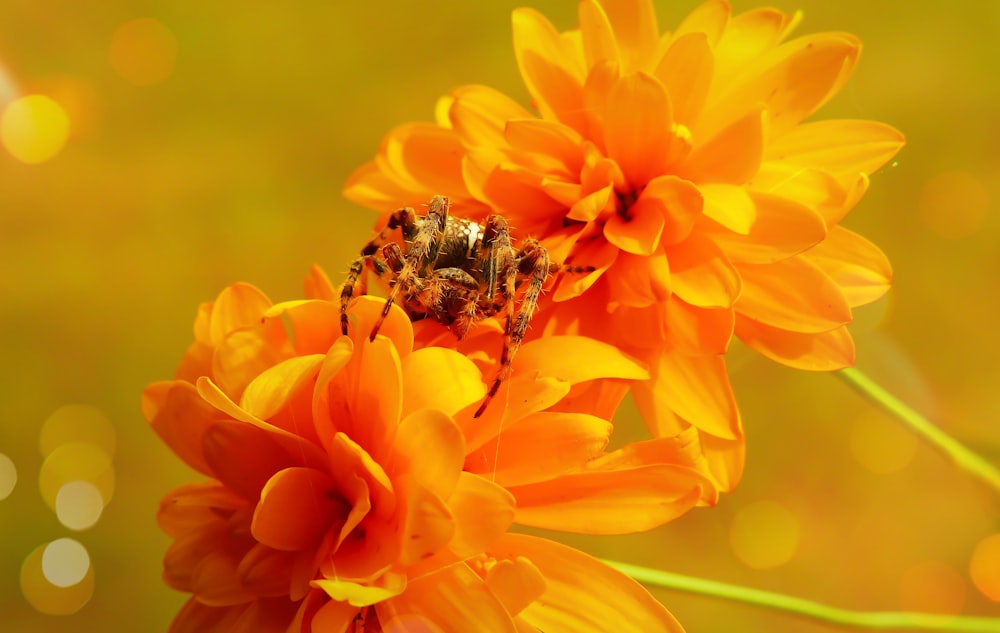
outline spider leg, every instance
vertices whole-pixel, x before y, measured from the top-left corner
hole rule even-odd
[[[418,219],[415,212],[412,208],[406,207],[397,210],[390,216],[386,225],[381,231],[364,246],[361,252],[362,255],[373,255],[387,242],[389,237],[393,231],[400,229],[404,240],[412,240],[416,233]]]
[[[419,280],[421,273],[434,263],[437,257],[448,214],[448,199],[443,196],[433,196],[426,216],[416,222],[415,232],[408,250],[402,256],[402,264],[382,312],[372,329],[369,339],[373,341],[401,291],[415,289],[420,286]],[[382,248],[384,255],[392,244],[388,244]],[[397,252],[391,251],[393,258]]]
[[[512,267],[511,277],[519,273],[529,277],[528,286],[512,327],[509,327],[512,319],[508,316],[508,325],[498,373],[483,402],[473,416],[480,418],[491,400],[498,392],[503,381],[507,379],[511,369],[511,364],[526,333],[537,306],[538,300],[550,272],[551,266],[547,250],[535,239],[527,239],[515,257],[516,266]],[[513,295],[508,300],[508,315],[512,313]],[[510,281],[511,289],[515,282]]]
[[[347,335],[348,331],[348,320],[347,311],[350,300],[355,296],[367,295],[368,277],[365,273],[366,269],[372,270],[380,278],[389,271],[387,264],[380,260],[374,255],[362,255],[352,262],[341,291],[340,300],[340,319],[342,334]]]
[[[428,290],[418,298],[434,315],[439,322],[449,325],[458,339],[464,338],[476,320],[481,287],[480,283],[468,272],[460,268],[450,267],[434,270],[429,279]]]

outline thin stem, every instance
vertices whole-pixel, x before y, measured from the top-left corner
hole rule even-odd
[[[839,377],[863,395],[870,399],[951,458],[957,466],[986,484],[995,492],[1000,494],[1000,471],[991,463],[959,442],[936,426],[920,414],[895,397],[862,372],[855,368],[847,368],[836,373]]]
[[[911,612],[859,612],[834,607],[820,603],[791,596],[650,569],[619,562],[605,560],[604,562],[644,584],[730,600],[790,613],[831,624],[871,629],[905,629],[922,631],[995,633],[1000,630],[1000,618],[943,615]]]

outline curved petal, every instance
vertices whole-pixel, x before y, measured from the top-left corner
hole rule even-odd
[[[894,156],[905,145],[905,138],[898,130],[881,122],[862,120],[827,120],[802,124],[791,129],[786,133],[770,142],[765,152],[766,159],[786,161],[797,166],[820,168],[838,174],[874,173]]]
[[[677,28],[672,34],[672,42],[677,40],[689,33],[704,33],[709,43],[712,47],[716,45],[726,29],[731,12],[731,4],[726,0],[709,0],[700,4],[685,17]]]
[[[581,146],[583,139],[578,132],[558,122],[532,118],[511,119],[507,120],[504,130],[504,138],[513,149],[529,154],[527,160],[538,161],[540,156],[556,161],[558,165],[554,171],[570,177],[579,174],[583,159]],[[549,170],[550,176],[553,170]]]
[[[635,468],[593,472],[587,471],[568,474],[540,483],[508,487],[516,500],[516,522],[523,525],[591,534],[624,534],[647,530],[664,524],[682,515],[695,506],[710,483],[700,474],[687,468],[662,465],[652,465]]]
[[[699,228],[718,245],[733,263],[762,264],[782,260],[799,253],[820,242],[826,236],[827,228],[823,218],[814,210],[798,202],[774,195],[749,190],[748,194],[753,204],[753,220],[746,235],[722,229],[710,221],[703,221]],[[706,203],[706,216],[708,208]]]
[[[449,416],[435,409],[421,409],[410,414],[400,423],[396,433],[392,461],[386,468],[393,474],[405,474],[410,476],[434,495],[446,500],[452,493],[457,483],[465,457],[465,442],[460,429]]]
[[[416,350],[402,359],[403,415],[428,407],[438,409],[448,415],[453,415],[473,403],[481,401],[487,392],[481,372],[471,360],[453,350],[440,347],[426,347]]]
[[[616,213],[607,220],[604,227],[604,236],[608,241],[624,251],[633,254],[644,256],[652,255],[660,243],[660,239],[666,223],[663,213],[652,205],[638,203],[631,206],[624,214]]]
[[[386,631],[400,630],[456,632],[461,631],[489,631],[499,633],[517,633],[514,624],[503,605],[492,593],[487,584],[464,563],[451,566],[409,582],[405,592],[375,606],[382,629]]]
[[[247,384],[268,367],[291,356],[292,352],[283,324],[276,322],[262,323],[259,317],[257,323],[229,333],[219,342],[214,351],[212,359],[212,375],[223,390],[233,399],[239,399]]]
[[[255,378],[244,391],[239,405],[250,414],[262,419],[270,418],[289,402],[293,395],[314,379],[325,357],[322,353],[291,358],[270,367]]]
[[[281,320],[277,317],[285,316],[289,322],[296,353],[300,355],[313,354],[325,354],[336,339],[341,335],[339,304],[332,300],[320,299],[308,299],[283,302],[273,306],[263,316],[280,324]]]
[[[720,356],[683,354],[657,351],[650,360],[651,379],[634,385],[632,391],[636,403],[648,427],[658,436],[673,435],[674,429],[672,425],[674,416],[679,416],[707,433],[721,438],[734,439],[742,436],[739,413],[726,370],[724,359]]]
[[[832,371],[853,366],[855,359],[855,350],[852,338],[846,326],[819,333],[800,333],[784,330],[738,316],[735,328],[735,335],[746,344],[766,357],[793,368],[814,371]]]
[[[513,119],[524,119],[533,117],[531,113],[505,94],[487,86],[477,85],[467,85],[452,91],[451,96],[453,100],[448,111],[448,117],[453,129],[460,135],[465,144],[472,146],[484,145],[501,148],[506,145],[504,136],[506,123]]]
[[[479,555],[509,528],[515,516],[515,499],[506,489],[495,483],[482,477],[463,471],[454,492],[448,500],[447,505],[454,519],[455,531],[448,548],[459,558],[464,559]]]
[[[408,188],[419,188],[436,192],[459,192],[464,190],[462,175],[462,156],[465,150],[456,131],[428,123],[412,123],[398,127],[385,137],[376,160],[380,161],[384,170],[388,171],[404,183],[414,183]]]
[[[522,556],[513,559],[499,560],[487,570],[485,580],[491,591],[503,604],[508,612],[515,616],[541,596],[545,591],[547,585],[544,577],[535,565]],[[521,622],[518,622],[518,632],[522,633]]]
[[[692,305],[675,296],[665,304],[669,346],[681,353],[692,354],[709,354],[720,355],[726,353],[733,333],[735,312],[732,308],[704,308]]]
[[[635,307],[644,307],[667,300],[671,293],[671,273],[668,259],[661,251],[649,256],[634,255],[627,252],[620,252],[613,265],[605,275],[611,290],[611,299],[614,303]]]
[[[467,470],[481,474],[506,487],[528,484],[546,480],[581,466],[601,453],[608,443],[613,427],[608,421],[586,413],[570,413],[538,412],[526,417],[467,457]]]
[[[230,333],[242,328],[259,325],[263,313],[271,306],[271,302],[265,294],[254,286],[246,283],[236,283],[224,289],[213,302],[209,324],[210,343],[219,344]]]
[[[571,384],[604,378],[616,378],[634,380],[641,380],[648,377],[646,370],[637,362],[610,344],[587,337],[573,336],[546,336],[529,342],[521,348],[514,362],[514,367],[520,372],[537,372],[539,376],[552,377]]]
[[[641,71],[620,78],[611,90],[605,107],[604,130],[604,141],[608,156],[620,166],[628,182],[636,190],[640,190],[650,179],[665,174],[670,163],[671,129],[673,122],[673,113],[666,90],[658,80]]]
[[[722,251],[713,241],[698,234],[692,234],[688,239],[665,249],[670,268],[670,282],[672,291],[689,304],[705,308],[730,308],[740,293],[741,281],[738,272]]]
[[[294,467],[281,470],[273,475],[260,492],[260,500],[255,509],[251,526],[252,535],[258,542],[280,551],[297,551],[316,546],[331,527],[334,517],[345,511],[332,479],[324,472],[307,468]]]
[[[838,286],[843,293],[848,304],[853,307],[870,303],[880,298],[888,291],[892,277],[892,270],[889,260],[878,247],[860,235],[836,225],[830,231],[825,240],[803,254],[804,258],[821,268]]]
[[[403,490],[400,498],[404,500],[404,513],[402,523],[398,527],[400,550],[399,563],[408,566],[430,557],[446,547],[453,537],[455,528],[454,520],[445,502],[417,482],[415,478],[403,477],[396,485]]]
[[[683,35],[674,40],[661,59],[654,73],[666,89],[674,109],[674,117],[677,122],[684,124],[691,124],[697,119],[708,93],[714,72],[714,56],[706,34],[702,32],[691,32]]]
[[[701,183],[725,183],[741,185],[747,182],[757,173],[762,161],[764,144],[765,118],[762,110],[751,110],[742,117],[706,140],[695,137],[695,147],[680,169],[679,176]]]
[[[691,182],[672,175],[666,175],[655,178],[648,183],[632,207],[633,212],[638,213],[638,209],[644,206],[650,206],[662,214],[664,219],[661,237],[661,243],[668,245],[676,244],[689,236],[704,207],[702,192]]]
[[[162,381],[151,384],[143,391],[141,404],[143,415],[157,434],[178,457],[195,470],[209,476],[213,476],[213,472],[206,461],[203,451],[202,438],[209,427],[226,417],[200,397],[194,385],[185,381]]]
[[[590,69],[605,62],[611,62],[620,66],[619,52],[614,30],[603,6],[592,0],[582,0],[578,6],[578,13],[583,50],[586,67]]]
[[[630,0],[628,1],[607,2],[602,6],[614,31],[614,36],[624,72],[629,72],[639,69],[644,69],[655,53],[660,37],[655,9],[649,0]],[[581,30],[584,23],[581,18]]]
[[[683,633],[682,627],[665,608],[650,595],[648,591],[632,579],[591,556],[549,540],[521,534],[508,534],[489,551],[497,559],[516,560],[522,557],[531,561],[545,579],[546,588],[541,597],[520,613],[520,617],[541,631],[557,631],[623,633]]]
[[[739,269],[743,282],[743,292],[735,306],[737,313],[742,317],[781,329],[804,333],[814,333],[828,331],[852,321],[851,309],[842,292],[832,278],[816,265],[798,257],[764,265],[741,265]]]
[[[276,473],[291,466],[301,466],[302,462],[288,453],[276,440],[275,436],[260,428],[249,424],[229,421],[217,423],[208,429],[203,438],[203,447],[205,458],[216,478],[230,488],[251,500],[256,500],[265,484]]]

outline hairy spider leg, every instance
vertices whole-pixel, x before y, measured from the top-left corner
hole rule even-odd
[[[342,287],[340,301],[340,318],[342,334],[347,335],[348,331],[348,320],[347,311],[348,305],[355,293],[360,296],[367,293],[367,276],[363,274],[366,267],[372,270],[377,276],[382,277],[388,270],[387,265],[376,257],[380,249],[386,242],[393,231],[399,229],[404,240],[413,239],[417,231],[417,216],[412,208],[407,207],[399,209],[391,214],[386,226],[362,248],[361,255],[350,266],[346,280]]]
[[[436,320],[445,324],[451,324],[452,331],[459,340],[467,334],[473,323],[477,321],[477,312],[481,291],[481,283],[468,272],[460,268],[448,267],[433,271],[427,290],[418,296],[418,300],[433,313]]]
[[[432,198],[427,214],[417,222],[417,228],[409,248],[403,256],[403,265],[389,294],[382,312],[372,329],[369,340],[374,340],[382,324],[389,313],[392,305],[402,291],[419,287],[419,276],[428,266],[432,266],[437,258],[442,236],[447,220],[449,203],[447,197],[438,195]],[[391,243],[382,248],[384,253]]]
[[[547,251],[536,239],[528,238],[522,245],[515,257],[516,267],[514,271],[515,275],[519,273],[529,277],[529,283],[520,307],[517,312],[513,328],[505,333],[505,340],[500,362],[500,369],[485,398],[473,417],[480,417],[510,372],[512,362],[526,333],[544,285],[550,273],[551,265]]]

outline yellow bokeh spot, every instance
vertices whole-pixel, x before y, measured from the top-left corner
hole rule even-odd
[[[112,463],[106,454],[95,444],[81,442],[70,442],[59,446],[49,454],[42,464],[39,475],[39,486],[42,498],[53,511],[57,510],[57,497],[61,489],[68,483],[78,481],[90,482],[100,493],[105,506],[110,501],[114,490],[115,477]]]
[[[39,438],[39,447],[43,457],[47,456],[62,444],[74,442],[90,443],[98,447],[110,458],[114,455],[116,444],[116,433],[110,421],[98,408],[87,405],[66,405],[58,409],[49,416],[43,424]]]
[[[901,577],[899,588],[900,606],[902,610],[935,613],[945,615],[953,615],[961,613],[965,602],[966,588],[963,578],[951,565],[941,561],[927,561],[908,568]]]
[[[56,495],[55,506],[56,515],[61,524],[72,530],[85,530],[95,525],[103,512],[104,502],[101,492],[92,483],[84,481],[73,481],[62,486]]]
[[[6,499],[11,493],[16,485],[17,479],[17,472],[16,467],[11,458],[0,452],[0,500]]]
[[[151,18],[138,18],[120,25],[113,34],[109,49],[110,62],[115,71],[128,82],[138,86],[148,86],[164,82],[173,72],[177,55],[177,42],[172,32],[163,23]]]
[[[58,587],[67,587],[81,583],[90,567],[90,560],[88,552],[82,544],[72,538],[60,538],[50,543],[44,548],[42,556],[42,570],[46,580]]]
[[[944,238],[960,238],[970,236],[980,228],[986,219],[989,203],[987,191],[981,182],[969,173],[961,171],[950,171],[939,174],[927,181],[922,189],[919,201],[919,208],[921,219],[927,227]]]
[[[992,601],[1000,602],[1000,532],[982,539],[975,547],[971,558],[969,571],[972,582],[979,591]]]
[[[744,507],[737,512],[730,527],[729,536],[730,547],[736,556],[749,567],[757,569],[774,568],[789,562],[798,548],[800,532],[799,523],[795,516],[781,504],[771,501],[760,501]]]
[[[918,444],[914,435],[879,410],[869,409],[861,413],[855,420],[850,433],[850,444],[852,455],[868,470],[877,474],[885,474],[897,471],[908,465],[915,456]]]
[[[81,560],[80,551],[72,546],[60,545],[50,552],[53,542],[38,547],[29,554],[22,565],[20,577],[21,590],[25,598],[37,611],[52,615],[68,615],[78,612],[92,597],[94,590],[94,574],[86,550],[82,550],[87,564],[80,578]],[[57,585],[46,576],[51,571],[59,582],[79,577],[78,581],[65,586]],[[68,552],[69,558],[63,560],[60,556],[61,548]]]
[[[29,164],[41,163],[55,156],[65,146],[69,133],[69,119],[63,108],[49,97],[42,95],[30,95],[12,101],[6,108],[0,118],[0,141],[11,155],[22,162]]]

